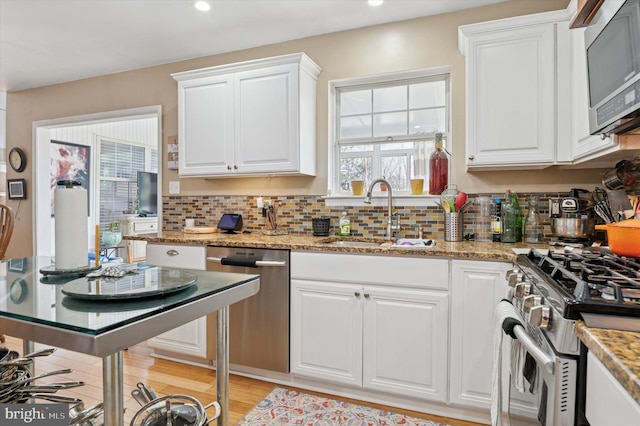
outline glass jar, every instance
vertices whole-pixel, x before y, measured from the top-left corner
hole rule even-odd
[[[538,209],[538,196],[532,196],[529,200],[529,208],[524,227],[524,242],[531,243],[538,243],[542,242],[542,228],[539,214]]]
[[[505,201],[502,205],[501,214],[502,223],[501,242],[506,243],[513,243],[522,241],[522,219],[521,212],[516,193],[507,189],[506,194]]]

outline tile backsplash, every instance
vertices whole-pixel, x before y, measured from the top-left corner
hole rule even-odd
[[[291,234],[301,234],[312,235],[312,218],[329,217],[331,221],[330,235],[337,233],[339,215],[346,210],[351,222],[352,234],[370,237],[383,237],[386,229],[387,206],[358,206],[328,207],[321,196],[280,196],[278,197],[265,197],[265,200],[278,205],[278,229],[285,230]],[[238,213],[243,215],[244,230],[255,232],[265,229],[265,220],[262,216],[262,209],[257,208],[257,196],[163,196],[163,230],[182,230],[186,218],[195,218],[195,226],[215,226],[223,213]],[[441,208],[432,205],[428,207],[416,206],[394,206],[395,212],[399,213],[401,218],[401,230],[398,236],[402,238],[418,238],[418,226],[422,226],[424,238],[444,238],[444,214]],[[546,237],[550,236],[550,223],[548,215],[548,197],[566,196],[569,194],[551,194],[537,193],[535,194],[519,194],[519,202],[524,215],[526,216],[529,196],[534,195],[539,196],[539,211],[544,227],[543,232]],[[473,234],[478,211],[477,206],[473,203],[464,214],[464,234]],[[486,195],[492,198],[503,198],[504,194],[468,194],[470,199],[482,195]]]

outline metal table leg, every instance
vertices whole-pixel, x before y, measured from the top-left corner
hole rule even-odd
[[[221,407],[221,411],[217,421],[217,426],[228,426],[229,422],[229,358],[228,335],[229,329],[228,325],[229,315],[229,305],[217,311],[217,345],[216,372],[217,400]]]
[[[35,348],[35,343],[32,341],[27,340],[23,340],[23,356],[30,353],[34,352]],[[27,364],[27,368],[28,368],[32,376],[34,376],[36,371],[35,368],[35,359],[32,359],[32,362],[29,364]]]
[[[103,357],[103,389],[104,411],[104,426],[124,426],[123,387],[123,352],[119,351],[114,354]]]

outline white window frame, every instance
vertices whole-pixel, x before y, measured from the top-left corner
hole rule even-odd
[[[408,83],[412,80],[440,75],[447,75],[448,81],[446,95],[446,104],[445,119],[448,129],[441,131],[446,142],[446,148],[450,155],[453,155],[451,131],[452,127],[451,118],[452,113],[451,98],[451,65],[432,68],[371,76],[336,80],[329,81],[329,99],[328,106],[329,124],[328,133],[329,137],[328,150],[328,185],[327,196],[324,197],[326,205],[335,206],[364,205],[362,196],[357,196],[341,193],[339,189],[339,169],[340,147],[337,142],[339,133],[338,124],[337,92],[342,88],[348,87],[352,88],[359,86],[366,88],[397,82],[399,84]],[[393,192],[394,204],[399,205],[423,206],[431,205],[434,199],[439,200],[439,195],[410,195],[406,192],[397,194]],[[372,205],[387,205],[387,193],[373,189]],[[397,141],[402,140],[415,141],[417,137],[411,136],[393,138]],[[452,174],[450,169],[449,173],[450,185]],[[448,164],[451,168],[452,161]],[[429,186],[427,181],[424,186]]]

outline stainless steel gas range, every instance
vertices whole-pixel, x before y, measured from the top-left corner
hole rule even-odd
[[[518,255],[514,269],[507,273],[507,280],[513,288],[511,302],[521,320],[527,337],[520,339],[537,348],[526,349],[537,354],[536,361],[540,375],[538,382],[539,388],[540,409],[538,417],[542,425],[589,425],[584,416],[586,365],[586,350],[577,337],[575,331],[576,321],[582,319],[589,326],[593,327],[640,331],[640,259],[624,258],[598,248],[557,250],[543,252],[534,250]]]

